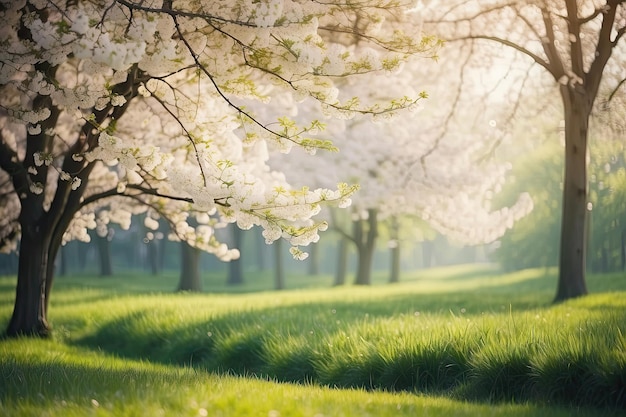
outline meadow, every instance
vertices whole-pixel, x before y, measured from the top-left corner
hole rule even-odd
[[[204,294],[173,293],[178,278],[174,275],[152,276],[125,273],[113,277],[79,276],[58,277],[53,290],[50,318],[55,330],[52,340],[0,339],[0,416],[312,416],[619,416],[626,411],[626,274],[591,275],[587,281],[591,295],[556,305],[551,303],[556,283],[555,270],[529,270],[505,274],[492,265],[470,265],[406,272],[402,284],[384,285],[385,276],[378,274],[372,287],[331,287],[331,276],[289,275],[285,291],[273,292],[269,273],[247,273],[247,283],[234,289],[224,285],[225,277],[211,272],[204,275]],[[16,277],[0,277],[0,325],[3,329],[10,318]]]

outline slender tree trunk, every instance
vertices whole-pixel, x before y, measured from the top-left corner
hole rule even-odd
[[[573,88],[564,85],[561,89],[563,97],[565,120],[565,169],[564,178],[562,220],[560,246],[559,276],[555,302],[561,301],[587,294],[587,289],[585,279],[586,261],[587,201],[587,145],[588,123],[591,104],[585,94],[579,93]]]
[[[284,269],[282,259],[283,258],[282,253],[282,241],[283,240],[279,239],[273,243],[274,247],[275,263],[275,290],[281,290],[285,288],[285,282]]]
[[[86,268],[87,264],[87,260],[88,258],[91,245],[88,244],[83,242],[78,242],[77,248],[78,267],[79,271],[83,272]]]
[[[626,270],[626,229],[625,229],[623,230],[622,231],[622,243],[620,246],[620,259],[622,262],[622,271]]]
[[[147,261],[149,270],[152,276],[157,276],[159,273],[160,257],[158,251],[158,246],[157,241],[153,239],[146,243],[147,257]]]
[[[337,268],[334,282],[333,286],[340,286],[345,284],[346,280],[347,271],[348,255],[348,241],[344,236],[339,240],[338,247]]]
[[[391,255],[391,263],[390,267],[391,267],[389,283],[398,283],[400,280],[400,268],[401,252],[399,242],[396,241],[396,245],[390,249]]]
[[[400,266],[401,254],[399,236],[399,226],[397,218],[393,217],[391,221],[390,229],[391,233],[392,245],[390,249],[390,253],[391,257],[390,262],[390,274],[389,283],[395,283],[399,282],[400,274]]]
[[[97,235],[96,240],[98,248],[100,269],[100,277],[108,277],[113,275],[112,263],[110,247],[110,241],[107,235],[103,237]]]
[[[371,272],[376,240],[378,234],[377,227],[377,213],[375,209],[369,209],[367,222],[368,228],[367,233],[363,233],[363,225],[362,221],[356,222],[359,224],[357,233],[354,235],[361,238],[357,240],[357,252],[358,256],[357,271],[355,282],[356,285],[371,285]]]
[[[244,280],[242,270],[242,259],[240,255],[240,259],[231,260],[228,265],[228,272],[227,285],[238,285],[243,284]],[[243,231],[235,225],[231,225],[230,229],[231,228],[233,240],[233,247],[239,249],[241,255],[242,248]]]
[[[191,246],[185,242],[181,242],[181,273],[177,291],[185,291],[198,292],[202,291],[202,287],[200,269],[200,250]]]

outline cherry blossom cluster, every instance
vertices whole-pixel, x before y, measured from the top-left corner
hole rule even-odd
[[[486,156],[488,148],[493,140],[490,135],[502,135],[485,121],[482,129],[476,127],[472,129],[452,125],[439,136],[438,127],[445,125],[445,113],[435,104],[423,99],[415,105],[411,112],[393,116],[380,116],[373,124],[361,116],[346,120],[321,119],[327,124],[326,132],[337,138],[333,143],[340,151],[321,158],[312,157],[301,151],[291,153],[289,158],[275,156],[271,161],[302,181],[324,187],[336,181],[348,181],[359,185],[360,189],[352,198],[353,219],[367,219],[369,209],[376,209],[378,220],[384,220],[393,216],[409,216],[422,219],[434,229],[455,241],[465,244],[480,244],[494,242],[518,221],[532,210],[532,200],[528,194],[521,194],[517,202],[510,207],[496,208],[492,205],[493,197],[501,190],[511,166]],[[369,79],[370,90],[355,81],[344,86],[343,91],[351,89],[370,92],[376,98],[399,96],[400,91],[411,94],[415,79],[428,70],[422,66],[408,67],[415,77],[399,76],[394,84],[378,83]],[[299,109],[317,114],[315,105]],[[311,117],[310,113],[302,117]]]
[[[72,221],[62,238],[88,240],[87,229],[98,229],[100,234],[113,222],[127,229],[134,214],[145,214],[147,228],[154,229],[160,218],[169,221],[173,239],[181,239],[228,260],[239,256],[216,239],[214,229],[232,221],[244,229],[260,225],[268,242],[284,237],[292,243],[295,258],[307,256],[298,247],[319,240],[318,232],[327,228],[324,220],[315,220],[322,204],[349,205],[356,187],[342,182],[321,188],[292,187],[280,167],[270,167],[267,160],[276,149],[286,153],[296,144],[312,153],[317,149],[335,149],[330,137],[318,138],[325,125],[316,119],[291,118],[300,100],[313,100],[329,114],[345,118],[358,114],[390,114],[415,105],[421,95],[406,95],[372,103],[357,99],[358,94],[343,95],[335,77],[389,75],[400,70],[404,62],[415,54],[435,54],[438,41],[402,29],[411,27],[410,2],[369,0],[350,5],[292,0],[209,2],[106,0],[68,2],[57,0],[3,0],[0,9],[0,150],[0,219],[0,248],[13,251],[19,238],[19,211],[38,204],[43,214],[54,204],[72,200],[72,192],[81,197]],[[264,104],[284,98],[283,113],[270,118],[262,111],[252,111],[249,102]]]

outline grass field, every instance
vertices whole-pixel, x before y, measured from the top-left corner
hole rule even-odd
[[[88,277],[59,277],[54,287],[50,317],[55,332],[53,340],[0,340],[0,416],[155,416],[436,416],[619,416],[626,410],[626,274],[589,276],[591,295],[557,305],[550,304],[556,284],[555,271],[531,270],[506,275],[485,264],[410,272],[399,285],[382,285],[385,276],[377,275],[373,287],[330,287],[331,277],[289,276],[287,291],[271,292],[271,275],[260,274],[230,294],[222,276],[206,273],[203,294],[173,294],[177,276],[154,277],[128,274],[110,278]],[[6,327],[13,303],[15,277],[0,277],[0,326]]]

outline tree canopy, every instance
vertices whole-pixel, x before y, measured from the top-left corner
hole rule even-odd
[[[330,142],[314,137],[322,126],[317,119],[299,124],[285,115],[268,121],[245,107],[245,100],[269,101],[281,91],[288,92],[297,100],[311,97],[329,114],[345,117],[358,113],[371,114],[391,113],[410,106],[422,96],[401,96],[385,103],[361,103],[357,97],[341,97],[335,81],[350,76],[390,75],[411,56],[435,54],[438,40],[415,33],[409,2],[368,1],[340,4],[300,1],[225,1],[211,2],[110,0],[80,1],[2,1],[0,37],[0,247],[5,251],[21,247],[16,307],[8,333],[46,333],[45,319],[56,253],[63,241],[88,238],[87,229],[113,222],[127,228],[134,214],[146,213],[148,227],[162,217],[168,221],[174,237],[228,260],[238,255],[216,240],[214,228],[232,221],[244,229],[260,224],[268,241],[285,237],[296,247],[316,240],[325,222],[312,220],[324,202],[347,206],[355,187],[342,183],[332,189],[292,188],[282,173],[268,169],[267,160],[270,147],[288,151],[294,144],[310,149],[334,147]]]
[[[551,87],[550,94],[560,97],[562,108],[562,128],[565,139],[561,229],[559,263],[559,279],[555,302],[587,294],[585,280],[588,221],[588,194],[587,153],[590,136],[590,118],[596,106],[608,102],[617,94],[623,94],[625,52],[623,39],[626,32],[626,2],[622,0],[595,0],[591,1],[563,0],[524,1],[510,0],[468,1],[443,1],[432,0],[419,12],[427,14],[428,26],[445,39],[463,45],[465,49],[480,57],[485,66],[490,65],[494,56],[489,53],[507,51],[510,55],[530,63],[527,71],[518,73],[518,79],[508,81],[522,92],[537,80]],[[483,47],[486,43],[494,47],[488,54]]]

